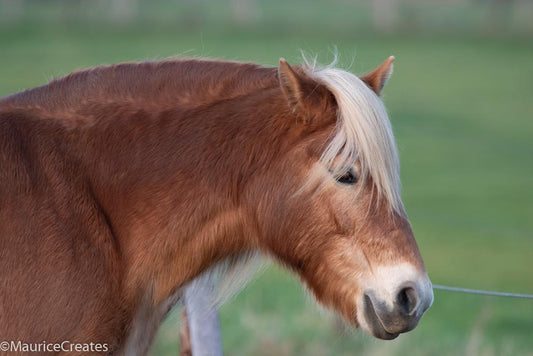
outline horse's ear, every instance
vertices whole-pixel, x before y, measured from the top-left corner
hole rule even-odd
[[[298,68],[291,67],[284,58],[280,58],[278,72],[279,79],[281,88],[284,95],[292,112],[300,116],[304,122],[317,122],[316,117],[321,117],[325,110],[329,107],[333,97],[331,93],[322,85],[318,83]]]
[[[393,70],[393,62],[395,58],[394,56],[390,56],[379,66],[373,71],[367,74],[360,78],[364,82],[379,96],[383,88],[388,80],[392,74]]]
[[[303,80],[300,76],[288,63],[284,58],[280,58],[279,63],[278,74],[281,88],[292,110],[295,111],[299,108],[301,109],[303,106],[303,87],[304,85]]]

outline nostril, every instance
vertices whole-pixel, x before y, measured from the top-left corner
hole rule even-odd
[[[409,287],[402,288],[397,295],[396,302],[399,307],[400,311],[405,315],[412,315],[416,310],[419,304],[419,297],[417,292],[415,288],[408,286]]]

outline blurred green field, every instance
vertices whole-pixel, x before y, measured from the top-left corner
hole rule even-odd
[[[533,44],[531,40],[503,40],[418,37],[383,37],[353,34],[338,37],[293,35],[276,32],[259,34],[242,31],[227,32],[135,29],[65,28],[24,26],[0,29],[0,96],[42,84],[53,78],[78,69],[100,64],[178,56],[205,56],[275,65],[281,55],[293,63],[300,62],[299,50],[318,54],[321,62],[330,62],[333,45],[337,46],[342,66],[360,74],[370,70],[391,54],[396,55],[395,72],[385,91],[385,99],[396,134],[402,161],[403,198],[430,275],[434,283],[533,294]],[[343,329],[329,312],[320,311],[295,278],[274,266],[249,284],[245,290],[221,309],[224,351],[230,355],[533,355],[533,301],[455,294],[436,290],[434,304],[414,331],[389,342],[375,340],[361,332]],[[152,355],[177,355],[179,313],[174,311],[160,329]]]

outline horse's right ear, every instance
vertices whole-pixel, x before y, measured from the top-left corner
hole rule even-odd
[[[364,82],[379,96],[381,95],[381,91],[392,74],[393,70],[393,64],[395,57],[391,56],[373,71],[360,78]]]

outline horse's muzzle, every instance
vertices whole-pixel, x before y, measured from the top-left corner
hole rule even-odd
[[[414,283],[408,282],[399,287],[393,298],[392,305],[380,299],[373,290],[367,290],[364,294],[364,316],[368,327],[372,335],[378,338],[388,340],[394,339],[401,333],[407,332],[415,328],[424,312],[429,308],[433,300],[433,295],[421,292]]]

